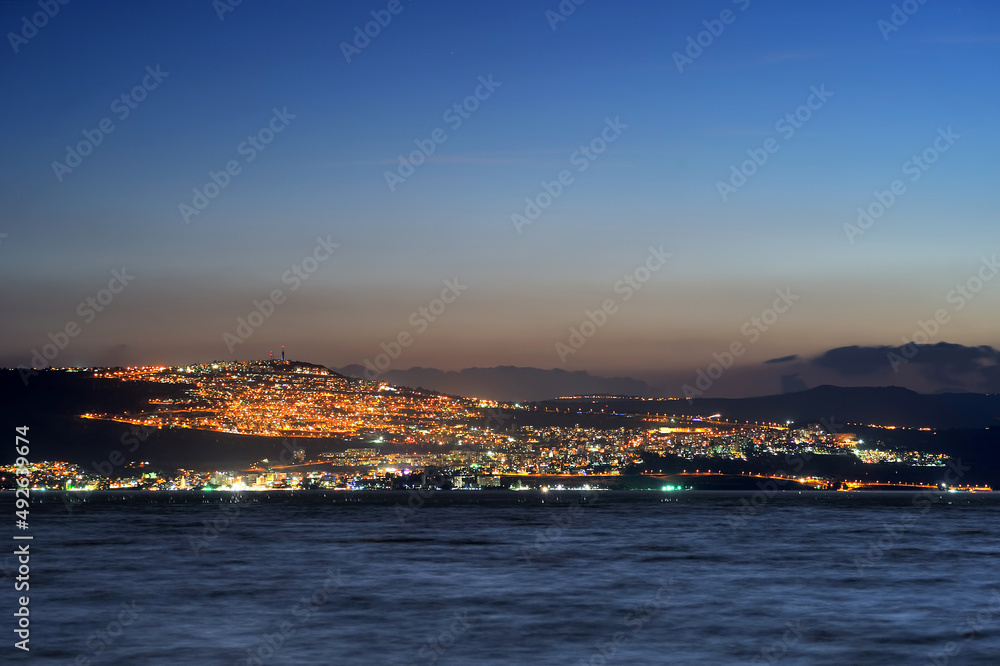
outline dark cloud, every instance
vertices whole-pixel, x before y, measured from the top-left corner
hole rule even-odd
[[[916,355],[909,359],[911,363],[930,365],[948,365],[954,372],[963,373],[976,371],[987,365],[995,364],[1000,357],[1000,352],[988,345],[972,347],[957,344],[941,342],[933,345],[908,345],[912,350],[913,346],[918,350]]]
[[[977,390],[994,391],[1000,389],[1000,352],[989,345],[971,346],[943,342],[931,345],[919,345],[911,344],[900,347],[880,346],[851,346],[832,349],[810,361],[811,365],[831,370],[845,377],[858,377],[890,373],[895,369],[902,370],[909,366],[916,368],[924,379],[936,385],[939,390]]]
[[[1000,359],[1000,352],[990,346],[982,346],[970,347],[962,345],[942,342],[934,345],[908,345],[898,349],[897,353],[910,364],[918,366],[923,376],[945,388],[958,388],[966,385],[970,375],[979,380],[977,387],[988,390],[994,390],[999,386],[998,363]]]
[[[818,367],[832,370],[844,376],[851,377],[865,376],[882,373],[887,373],[891,371],[891,366],[888,357],[889,353],[898,350],[894,347],[886,346],[864,347],[854,345],[844,347],[834,348],[811,360],[811,364]]]
[[[796,360],[800,357],[796,354],[791,355],[770,359],[763,363],[769,364],[773,364],[789,362]]]

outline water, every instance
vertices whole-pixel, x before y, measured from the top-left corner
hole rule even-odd
[[[32,661],[71,664],[611,664],[1000,664],[1000,498],[992,494],[816,493],[758,496],[756,512],[734,529],[732,523],[744,493],[554,493],[520,494],[513,506],[490,493],[440,493],[406,511],[407,494],[379,495],[382,504],[356,502],[352,493],[244,495],[236,505],[227,494],[159,494],[156,503],[118,493],[93,494],[69,511],[56,493],[33,495],[30,596]],[[11,642],[13,595],[9,578],[3,582],[5,634]],[[1,660],[9,664],[29,656],[3,645]],[[14,511],[6,492],[0,505]]]

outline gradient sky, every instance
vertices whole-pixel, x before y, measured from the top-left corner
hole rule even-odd
[[[642,377],[671,393],[735,341],[749,342],[740,327],[772,304],[776,288],[789,288],[801,298],[738,359],[723,394],[777,390],[753,372],[780,356],[816,357],[835,347],[897,345],[942,307],[952,315],[931,342],[999,346],[1000,279],[989,283],[958,312],[945,297],[998,251],[1000,8],[994,1],[926,3],[885,39],[877,21],[892,19],[892,2],[614,2],[587,0],[553,30],[547,15],[559,2],[409,2],[348,64],[340,46],[389,2],[244,2],[220,18],[211,1],[69,3],[14,52],[9,35],[40,9],[34,1],[1,3],[4,148],[0,171],[0,365],[31,365],[31,355],[71,321],[82,327],[52,365],[201,362],[216,359],[265,357],[285,343],[292,357],[338,367],[374,358],[383,342],[409,331],[414,341],[391,366],[453,369],[508,364]],[[564,365],[554,347],[609,297],[620,309]],[[188,225],[177,209],[232,159],[243,171]],[[222,337],[276,288],[288,299],[232,354]],[[383,174],[438,127],[448,135],[426,162],[391,192]],[[518,233],[510,218],[565,168],[575,179],[538,219]],[[843,228],[897,178],[907,191],[852,245]],[[772,136],[781,148],[725,202],[716,184]],[[673,256],[627,303],[613,287],[660,245]],[[137,277],[89,324],[76,309],[123,267]],[[80,165],[58,180],[52,167],[106,117],[116,126]],[[629,126],[583,173],[570,163],[573,152],[599,135],[609,117]],[[280,276],[313,252],[319,236],[341,245],[294,293]],[[425,331],[409,324],[410,314],[440,295],[445,278],[468,286]],[[902,167],[947,128],[961,137],[914,183]],[[251,163],[237,146],[268,123],[275,107],[296,116]],[[673,57],[726,9],[736,18],[680,73]],[[169,75],[122,121],[110,105],[157,66]],[[834,94],[787,140],[774,125],[806,101],[814,85]],[[501,85],[454,131],[442,116],[490,76]]]

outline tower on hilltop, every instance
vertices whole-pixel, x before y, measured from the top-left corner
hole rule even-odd
[[[284,345],[282,345],[281,352],[281,362],[284,363],[285,361],[285,350]]]

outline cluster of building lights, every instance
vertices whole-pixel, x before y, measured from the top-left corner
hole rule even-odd
[[[653,453],[707,463],[713,460],[746,460],[760,456],[804,453],[853,455],[865,463],[902,463],[921,466],[942,466],[947,456],[866,445],[853,435],[828,433],[818,426],[794,428],[792,423],[738,422],[721,419],[720,415],[689,417],[617,413],[610,404],[615,396],[577,396],[542,405],[502,405],[489,401],[453,397],[340,376],[322,367],[282,360],[225,362],[179,367],[152,366],[94,370],[96,377],[125,382],[156,382],[177,388],[149,401],[148,410],[125,414],[85,414],[85,418],[115,421],[153,428],[188,428],[247,435],[357,441],[365,444],[284,466],[261,461],[242,471],[196,473],[182,470],[168,477],[132,462],[112,480],[68,463],[42,463],[31,472],[38,487],[68,489],[134,488],[151,490],[192,488],[246,490],[297,488],[390,488],[401,479],[432,469],[442,471],[455,487],[495,487],[503,476],[612,476],[643,460],[643,454]],[[587,415],[614,415],[627,423],[616,427],[518,424],[518,411]],[[491,418],[499,406],[508,417]],[[649,403],[667,405],[673,401],[658,400]],[[667,484],[665,491],[683,488]]]

